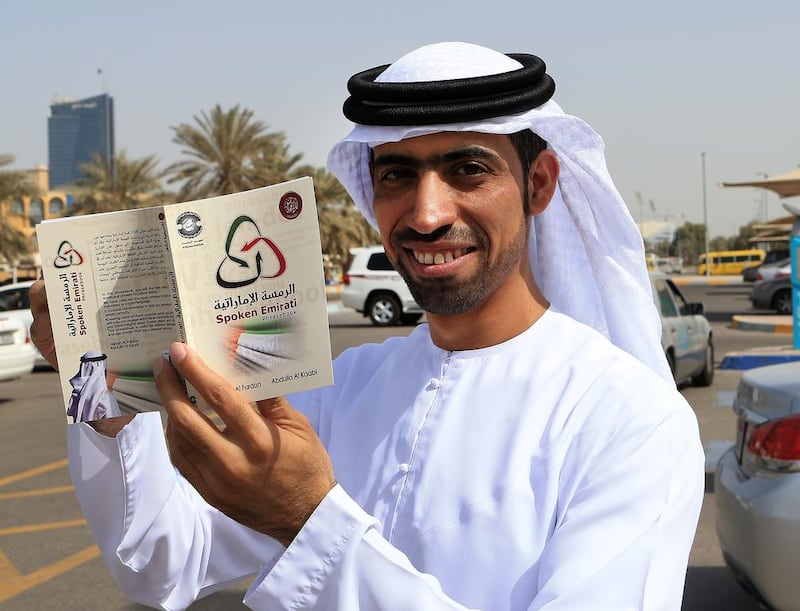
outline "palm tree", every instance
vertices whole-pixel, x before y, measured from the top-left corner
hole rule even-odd
[[[91,162],[79,166],[85,177],[75,182],[75,194],[78,202],[70,208],[69,215],[86,214],[122,210],[161,203],[166,197],[160,183],[163,173],[156,168],[158,163],[154,155],[138,159],[128,159],[126,150],[124,150],[116,155],[111,164],[99,153],[93,154]]]
[[[31,250],[31,243],[26,234],[9,223],[10,213],[7,209],[4,214],[0,215],[0,255],[7,261],[12,262],[18,259],[21,255],[28,254]],[[0,170],[0,202],[5,202],[13,198],[24,197],[34,197],[39,195],[40,191],[25,171]],[[14,160],[14,155],[0,154],[0,168],[11,164]]]
[[[198,116],[194,116],[195,125],[183,124],[171,128],[174,133],[173,142],[183,147],[183,153],[191,158],[171,165],[168,169],[169,183],[182,182],[177,199],[183,201],[232,193],[272,184],[294,176],[293,167],[302,155],[291,155],[284,134],[280,132],[267,132],[267,124],[254,119],[253,112],[238,105],[224,111],[218,103],[209,113],[203,112]]]
[[[349,260],[351,248],[364,245],[380,243],[379,235],[368,223],[356,208],[345,189],[333,174],[322,168],[317,168],[309,172],[314,182],[323,252],[329,255],[342,265],[346,265]]]

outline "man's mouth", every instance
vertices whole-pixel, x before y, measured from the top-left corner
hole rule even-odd
[[[412,250],[411,253],[418,263],[425,265],[436,265],[450,262],[463,256],[474,249],[458,248],[457,249],[433,252],[427,252]]]

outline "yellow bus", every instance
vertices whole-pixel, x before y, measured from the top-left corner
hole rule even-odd
[[[711,275],[724,274],[736,275],[742,273],[745,267],[759,265],[764,259],[766,254],[764,250],[758,249],[753,249],[749,250],[740,250],[720,251],[701,254],[698,261],[697,273],[704,276],[706,272],[707,261],[710,260],[709,272]]]

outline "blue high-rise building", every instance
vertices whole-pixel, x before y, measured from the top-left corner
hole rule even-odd
[[[100,153],[109,164],[113,164],[114,148],[113,100],[107,93],[76,101],[55,102],[50,106],[51,113],[48,124],[49,189],[55,189],[72,183],[83,176],[79,168],[83,164],[91,161],[93,153]]]

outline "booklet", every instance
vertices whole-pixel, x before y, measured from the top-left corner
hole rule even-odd
[[[205,362],[253,401],[333,383],[333,377],[321,246],[312,181],[304,178],[250,191],[184,203],[43,221],[36,228],[68,422],[87,421],[118,414],[161,409],[151,368],[174,341],[183,341],[196,350]],[[189,399],[202,405],[200,394],[187,385]]]

